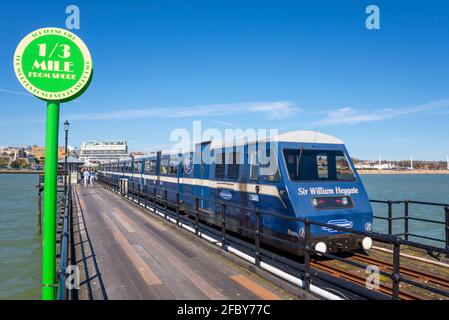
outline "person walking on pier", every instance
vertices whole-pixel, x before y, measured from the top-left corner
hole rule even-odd
[[[96,176],[95,170],[94,172],[93,170],[89,172],[90,185],[93,187],[93,183]]]
[[[89,177],[90,175],[88,170],[84,170],[83,175],[84,185],[86,188],[89,181]]]

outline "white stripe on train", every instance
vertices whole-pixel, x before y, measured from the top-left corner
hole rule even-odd
[[[217,189],[225,189],[240,192],[256,193],[256,186],[259,186],[259,194],[263,195],[267,195],[277,197],[281,200],[279,193],[278,188],[275,186],[261,184],[247,183],[238,183],[223,181],[205,179],[187,178],[179,178],[179,183],[197,186],[206,186],[210,188]],[[174,183],[178,183],[178,178],[174,177],[161,176],[142,174],[121,173],[123,175],[129,177],[142,178],[151,180],[156,181],[158,180],[164,182]],[[116,172],[100,171],[105,174],[117,174]]]

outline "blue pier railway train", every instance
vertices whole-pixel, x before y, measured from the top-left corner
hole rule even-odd
[[[109,177],[125,179],[141,186],[141,190],[156,195],[156,199],[167,197],[167,201],[176,203],[177,192],[184,212],[191,212],[195,205],[195,198],[199,199],[197,205],[205,222],[218,225],[221,218],[222,203],[226,203],[226,229],[245,237],[254,238],[254,234],[247,229],[254,230],[256,220],[255,211],[276,213],[276,215],[260,214],[260,226],[262,233],[261,243],[295,254],[301,254],[300,245],[287,246],[285,240],[297,244],[304,236],[304,222],[280,217],[300,218],[361,231],[371,231],[373,214],[369,199],[361,180],[355,169],[344,144],[341,140],[329,135],[312,131],[292,131],[278,136],[256,141],[241,141],[230,144],[209,142],[203,142],[195,146],[194,151],[177,154],[158,152],[152,156],[137,158],[131,160],[101,164],[100,174]],[[311,224],[310,234],[315,250],[322,252],[346,251],[359,248],[369,249],[372,245],[372,239],[322,226]]]

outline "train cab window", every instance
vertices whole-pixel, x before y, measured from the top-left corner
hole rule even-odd
[[[173,175],[177,175],[178,173],[179,159],[175,158],[171,158],[169,162],[169,170],[168,174]]]
[[[240,153],[236,152],[233,152],[228,154],[227,173],[227,177],[231,179],[238,179],[239,175],[240,163],[239,165],[240,159]]]
[[[342,151],[326,150],[285,149],[283,152],[288,174],[291,180],[296,181],[353,181],[355,177],[353,172],[346,157]]]
[[[249,155],[250,173],[250,180],[258,180],[260,172],[258,160],[258,156],[256,151],[252,151]]]
[[[336,161],[335,159],[336,165],[336,172],[337,180],[353,180],[354,178],[354,174],[351,167],[349,163],[344,155],[336,155]]]
[[[145,173],[148,174],[155,174],[156,172],[156,160],[146,160],[145,163]]]
[[[325,153],[318,153],[317,156],[317,166],[318,178],[321,179],[328,179],[329,177],[328,165],[327,154]]]
[[[215,155],[215,178],[220,179],[224,178],[225,174],[225,155],[224,153],[220,153]]]
[[[161,159],[160,172],[162,174],[168,174],[169,172],[169,163],[170,159],[168,158],[164,158],[166,159]]]

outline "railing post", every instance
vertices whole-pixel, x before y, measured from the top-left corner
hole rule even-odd
[[[225,249],[226,249],[226,206],[224,202],[222,202],[221,205],[221,238],[222,248]]]
[[[164,214],[166,220],[167,218],[168,202],[168,193],[166,188],[164,191]]]
[[[255,262],[256,266],[260,267],[260,212],[258,208],[256,209],[255,224]]]
[[[449,207],[447,206],[444,208],[445,212],[445,235],[446,245],[446,249],[449,250]],[[446,253],[446,257],[449,258],[449,253]]]
[[[310,255],[311,251],[310,242],[310,221],[309,219],[305,219],[304,224],[304,289],[307,291],[311,290],[310,289]]]
[[[409,232],[409,202],[408,200],[404,200],[404,236],[405,240],[408,240]]]
[[[133,183],[132,186],[133,186],[132,191],[132,201],[134,202],[136,198],[136,185],[134,181],[131,183]]]
[[[39,186],[38,199],[38,233],[39,235],[42,234],[42,204],[41,206],[42,200],[41,198],[42,192]]]
[[[393,272],[391,277],[392,279],[392,296],[393,300],[397,300],[399,299],[400,287],[399,288],[400,280],[400,250],[401,240],[398,236],[394,241],[393,246]]]
[[[148,189],[147,185],[144,185],[144,206],[146,210],[148,206]]]
[[[195,220],[195,233],[198,237],[199,233],[199,225],[198,227],[199,221],[199,201],[198,197],[195,197],[194,202]]]
[[[156,211],[156,194],[157,196],[156,188],[157,187],[153,186],[153,208],[155,213]]]
[[[137,191],[138,199],[137,197],[138,201],[137,204],[140,205],[141,199],[141,187],[140,183],[136,185],[138,186]]]
[[[393,220],[392,219],[392,202],[390,199],[388,202],[388,235],[392,236],[392,224]]]
[[[179,192],[176,192],[176,224],[179,225],[180,219],[179,220],[180,210],[180,197]]]

